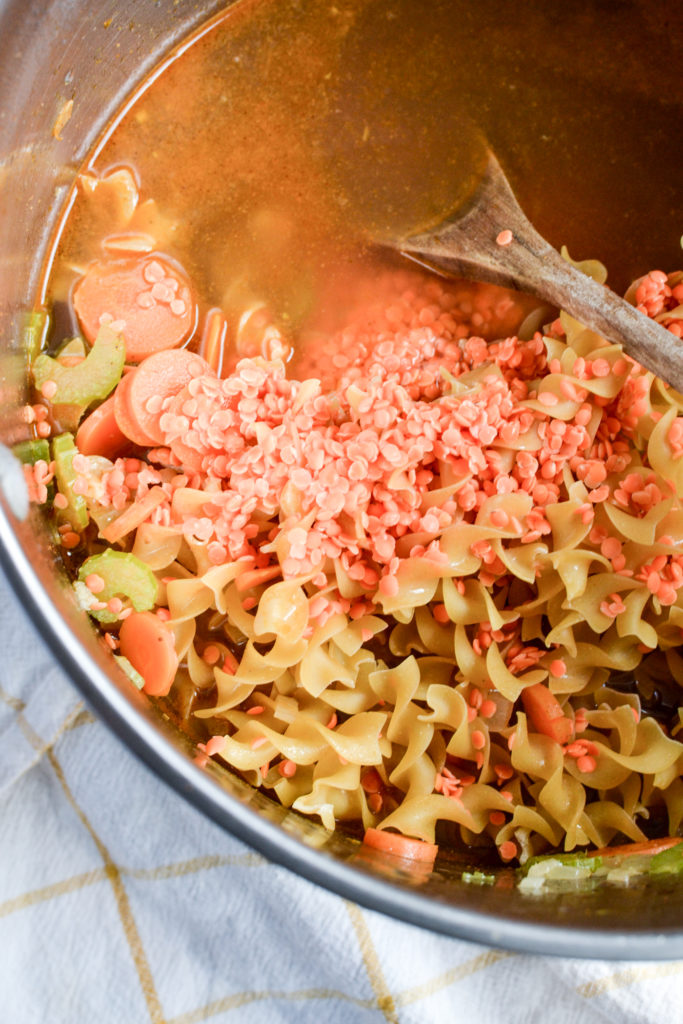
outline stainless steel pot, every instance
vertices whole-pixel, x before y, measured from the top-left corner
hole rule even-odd
[[[36,514],[21,522],[13,513],[7,493],[0,495],[0,561],[17,594],[39,631],[86,700],[135,754],[196,807],[274,861],[343,896],[406,921],[463,938],[529,952],[611,958],[666,958],[683,956],[683,877],[666,888],[633,890],[627,898],[615,887],[577,894],[528,896],[509,886],[510,874],[501,870],[497,885],[481,887],[462,883],[463,859],[444,859],[431,874],[416,876],[391,865],[388,858],[359,855],[358,842],[340,834],[330,835],[318,823],[282,808],[220,768],[200,769],[191,760],[191,744],[158,715],[146,699],[118,679],[85,617],[75,608],[48,535]],[[215,0],[192,2],[121,0],[111,21],[100,5],[62,0],[0,0],[0,315],[1,373],[0,438],[7,446],[22,438],[21,404],[25,399],[25,361],[19,328],[23,311],[31,308],[41,266],[54,227],[77,170],[100,130],[131,90],[169,48],[207,16],[225,5]],[[71,121],[59,139],[52,132],[59,111],[69,99],[75,99]]]

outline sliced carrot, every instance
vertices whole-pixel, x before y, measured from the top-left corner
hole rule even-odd
[[[221,309],[213,308],[207,315],[202,339],[200,347],[200,353],[218,376],[222,376],[222,371],[226,346],[228,326],[225,314]]]
[[[156,446],[156,442],[142,430],[137,419],[133,414],[129,399],[130,389],[137,372],[137,368],[134,371],[123,375],[113,395],[114,403],[114,413],[116,422],[120,431],[135,444],[147,448]]]
[[[152,439],[153,443],[158,445],[164,443],[164,435],[160,428],[159,422],[162,414],[161,404],[167,397],[173,397],[183,390],[193,378],[206,374],[213,375],[212,367],[202,358],[186,349],[161,351],[147,357],[138,367],[132,378],[130,385],[126,394],[128,410],[143,434]]]
[[[410,878],[411,883],[415,885],[422,885],[430,880],[433,868],[433,861],[410,860],[404,857],[400,858],[400,864],[391,856],[385,855],[381,850],[373,848],[365,844],[361,844],[357,849],[352,858],[354,862],[366,865],[374,872],[386,875],[390,880],[395,881],[395,874],[398,866],[404,877]]]
[[[433,862],[438,852],[438,845],[375,828],[367,828],[363,840],[365,845],[391,855],[410,860],[415,860],[427,862]]]
[[[76,445],[81,453],[88,456],[93,455],[100,455],[113,460],[130,447],[130,440],[120,429],[116,420],[115,411],[115,399],[112,395],[84,419],[78,429],[76,436]]]
[[[572,721],[565,715],[557,699],[544,683],[538,683],[524,689],[521,694],[521,698],[524,709],[536,731],[548,736],[561,744],[569,743],[574,731]]]
[[[683,837],[663,837],[663,838],[625,844],[618,846],[602,848],[585,853],[586,857],[626,857],[638,855],[655,855],[683,842]]]
[[[122,623],[119,636],[120,640],[120,653],[129,661],[144,680],[143,691],[154,696],[164,696],[169,692],[178,668],[179,661],[175,648],[174,634],[154,612],[133,612]]]
[[[123,333],[128,361],[138,362],[155,352],[180,346],[190,335],[196,322],[196,304],[188,281],[183,272],[162,256],[152,254],[132,259],[92,263],[76,286],[73,295],[73,304],[84,334],[93,343],[104,314],[125,322]]]
[[[235,585],[237,590],[242,592],[270,581],[282,575],[282,571],[280,565],[276,565],[260,569],[247,570],[239,574],[235,579]]]
[[[156,486],[151,488],[143,497],[137,500],[102,530],[100,536],[104,539],[113,544],[132,531],[145,521],[152,511],[166,500],[167,496],[161,487]]]

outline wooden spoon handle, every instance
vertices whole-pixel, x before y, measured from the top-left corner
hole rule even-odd
[[[522,212],[495,158],[491,157],[487,175],[469,209],[434,232],[413,236],[401,242],[400,249],[405,255],[434,269],[526,291],[562,309],[610,341],[621,344],[628,355],[683,393],[683,343],[669,331],[637,310],[628,303],[569,264],[539,235]],[[512,233],[512,241],[506,245],[496,243],[497,236],[506,228]]]
[[[632,358],[670,384],[679,392],[683,392],[683,345],[677,337],[608,289],[569,264],[541,238],[542,245],[533,251],[522,244],[510,243],[517,248],[524,249],[523,262],[539,261],[539,265],[536,293],[542,298],[562,309],[610,341],[620,344]]]

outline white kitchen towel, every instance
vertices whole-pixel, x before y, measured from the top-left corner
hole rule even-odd
[[[659,1024],[683,1020],[682,1000],[683,962],[631,963],[568,960],[517,955],[431,934],[357,907],[269,863],[203,817],[141,765],[87,709],[39,639],[4,581],[0,578],[0,822],[0,1021],[4,1024],[352,1024],[453,1024],[532,1024],[552,1020],[554,1024]]]

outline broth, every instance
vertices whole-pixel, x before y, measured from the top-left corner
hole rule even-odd
[[[557,247],[564,243],[575,258],[597,257],[608,266],[612,288],[623,292],[630,280],[662,262],[674,267],[678,253],[683,192],[680,133],[681,104],[676,55],[683,40],[682,28],[641,0],[556,5],[442,0],[420,5],[411,0],[350,0],[336,5],[320,0],[242,0],[226,12],[158,78],[151,78],[115,129],[109,130],[90,163],[98,171],[123,164],[135,167],[144,196],[153,196],[173,223],[172,250],[201,290],[205,305],[221,304],[231,282],[242,274],[279,316],[297,321],[313,306],[319,283],[367,252],[370,238],[385,231],[401,234],[440,220],[469,186],[483,136],[497,154],[531,222]],[[63,230],[51,287],[53,299],[64,299],[72,278],[71,268],[94,256],[88,206],[79,195]]]

